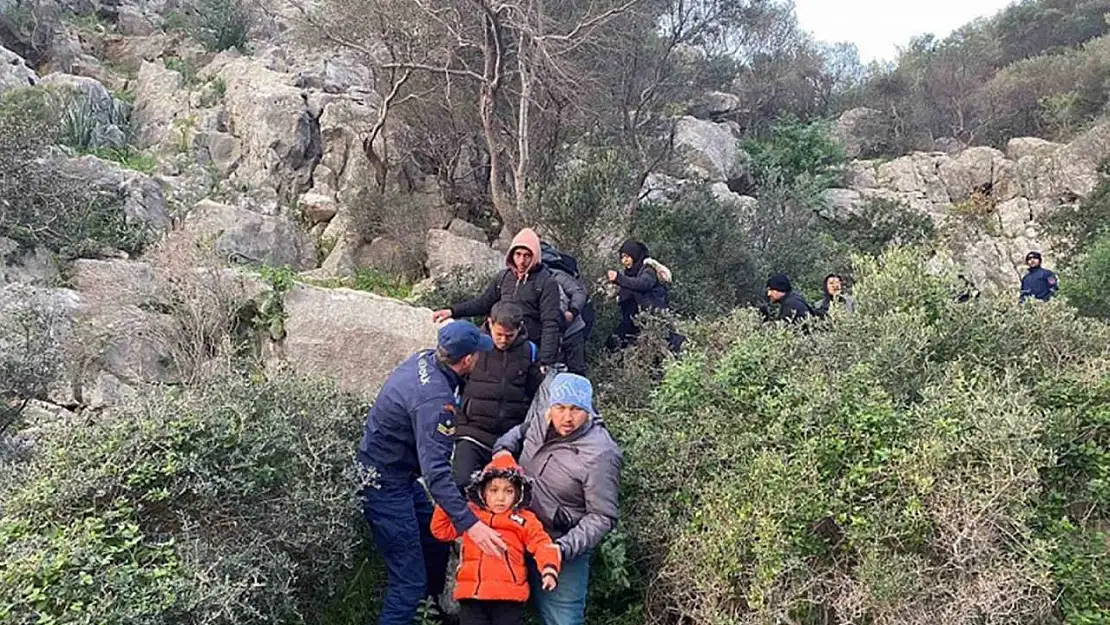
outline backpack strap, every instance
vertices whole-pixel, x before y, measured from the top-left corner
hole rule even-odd
[[[535,363],[538,357],[538,349],[535,343],[529,340],[527,342],[529,347],[530,353],[530,362]]]

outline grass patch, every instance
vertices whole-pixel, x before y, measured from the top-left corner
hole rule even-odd
[[[137,151],[130,147],[121,149],[109,148],[92,148],[79,151],[83,154],[95,156],[98,158],[119,164],[123,168],[147,174],[153,173],[157,167],[157,161],[151,156]]]
[[[322,279],[304,279],[305,283],[324,288],[348,288],[372,293],[396,299],[407,299],[412,295],[413,284],[401,278],[387,275],[370,268],[358,268],[353,277]]]

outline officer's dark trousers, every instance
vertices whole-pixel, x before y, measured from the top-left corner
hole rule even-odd
[[[482,470],[492,460],[492,451],[468,439],[461,438],[456,441],[452,462],[454,478],[460,489],[464,493],[474,472]]]
[[[370,524],[376,545],[386,564],[388,581],[378,625],[412,625],[419,607],[426,597],[440,595],[444,588],[449,546],[436,540],[430,533],[430,523],[434,508],[422,485],[418,481],[410,484],[392,484],[380,483],[381,488],[367,487],[361,492],[364,516]]]

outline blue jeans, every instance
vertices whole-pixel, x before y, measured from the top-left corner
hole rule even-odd
[[[418,481],[410,484],[394,484],[380,483],[380,488],[366,487],[360,493],[363,505],[363,515],[370,524],[376,545],[385,562],[388,576],[387,586],[378,623],[382,625],[412,625],[419,607],[428,596],[437,596],[443,592],[450,545],[440,542],[430,535],[430,524],[434,508],[423,486]]]
[[[551,592],[543,591],[541,578],[534,562],[529,557],[529,582],[532,599],[544,625],[583,625],[588,586],[590,561],[592,552],[587,552],[570,561],[563,562],[556,589]]]

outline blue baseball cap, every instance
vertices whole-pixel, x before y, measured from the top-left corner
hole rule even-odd
[[[438,346],[445,351],[452,358],[460,358],[478,352],[488,352],[494,348],[494,344],[491,338],[480,331],[478,327],[468,320],[459,320],[446,324],[438,330]]]

